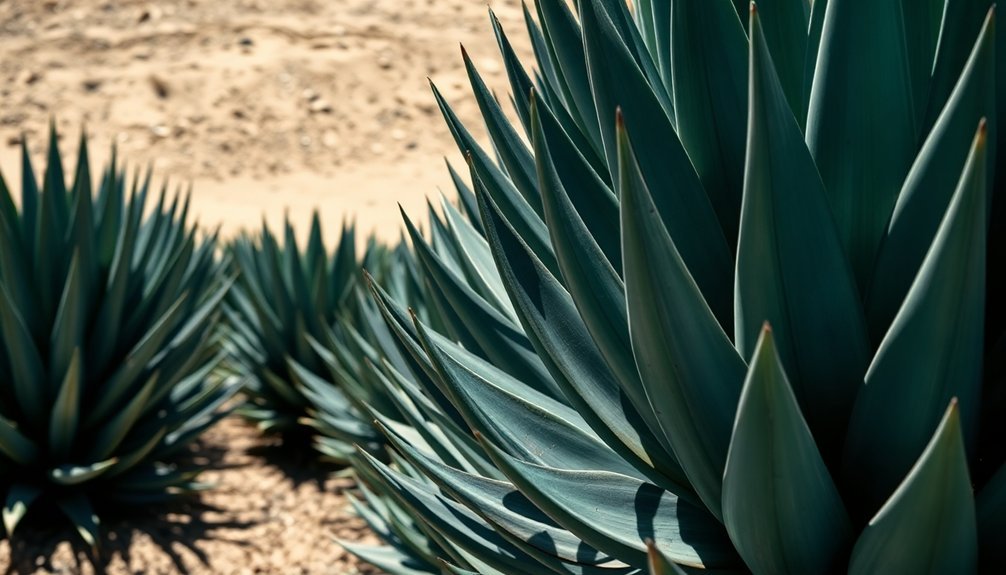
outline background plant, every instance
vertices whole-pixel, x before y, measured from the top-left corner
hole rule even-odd
[[[214,335],[221,301],[229,285],[215,256],[215,236],[203,237],[188,217],[188,195],[156,193],[156,202],[149,211],[150,177],[129,181],[113,155],[95,190],[85,141],[82,137],[76,169],[68,188],[54,130],[45,171],[39,181],[24,147],[20,199],[16,203],[6,183],[0,179],[0,399],[0,494],[3,500],[3,521],[8,537],[26,515],[59,509],[91,546],[99,543],[98,515],[106,511],[159,502],[205,488],[196,480],[200,470],[176,463],[179,453],[228,412],[224,405],[237,389],[233,381],[213,375],[223,356]]]
[[[990,2],[761,2],[757,11],[728,0],[640,2],[544,0],[526,17],[537,60],[533,72],[521,65],[494,19],[519,123],[511,125],[465,55],[495,155],[484,152],[434,87],[443,114],[470,166],[472,193],[460,193],[469,220],[433,219],[425,236],[407,221],[430,317],[424,318],[375,285],[375,299],[396,342],[379,346],[378,360],[399,353],[405,369],[383,370],[387,395],[399,398],[396,416],[369,410],[393,446],[390,466],[362,452],[355,463],[368,484],[360,510],[390,546],[349,549],[392,573],[663,573],[694,569],[736,573],[998,572],[1006,565],[999,542],[1006,503],[1003,433],[1005,336],[1001,301],[1004,205],[995,168],[999,156],[1000,40]]]

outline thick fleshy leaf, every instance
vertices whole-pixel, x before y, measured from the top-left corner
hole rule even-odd
[[[897,197],[897,192],[914,159],[918,138],[915,95],[902,17],[902,2],[898,0],[829,0],[824,19],[806,126],[806,140],[819,169],[830,199],[842,241],[862,292],[868,288],[874,261]]]
[[[44,369],[38,349],[6,286],[0,282],[0,329],[2,329],[5,350],[11,367],[13,379],[12,384],[14,395],[20,409],[30,420],[40,422],[45,420],[46,385],[44,379]]]
[[[859,294],[833,219],[826,192],[777,77],[761,25],[760,11],[751,9],[751,43],[750,117],[748,127],[748,150],[735,287],[735,339],[742,356],[751,357],[765,321],[773,326],[779,354],[807,420],[826,453],[836,451],[844,437],[848,417],[872,353],[869,345]]]
[[[93,480],[113,468],[118,462],[118,458],[113,458],[108,460],[88,465],[65,465],[54,468],[48,473],[49,477],[54,483],[67,486],[78,485]]]
[[[647,542],[648,554],[648,564],[651,575],[685,575],[681,568],[667,559],[667,557],[660,551],[652,540]]]
[[[972,51],[974,40],[979,34],[990,9],[994,4],[993,0],[946,0],[939,33],[938,44],[932,65],[931,82],[925,119],[923,127],[926,131],[937,121],[957,85]]]
[[[723,517],[726,528],[739,553],[753,573],[760,575],[782,574],[831,573],[843,564],[844,554],[852,540],[852,528],[840,495],[819,451],[781,364],[771,329],[766,326],[763,330],[752,359],[739,406],[723,480]],[[752,30],[758,25],[756,19],[752,19]]]
[[[728,242],[733,245],[737,236],[741,199],[740,192],[744,176],[745,130],[747,123],[747,42],[742,21],[729,0],[674,0],[671,12],[671,62],[678,133],[715,210]]]
[[[479,198],[485,224],[497,263],[525,330],[565,397],[609,446],[642,471],[655,469],[667,478],[660,484],[682,490],[686,484],[679,465],[656,438],[644,419],[634,409],[587,332],[569,294],[515,233],[490,198],[483,194]]]
[[[519,490],[559,524],[597,549],[634,564],[644,565],[646,561],[646,540],[654,540],[663,553],[676,562],[693,566],[718,567],[734,565],[737,560],[720,524],[702,507],[693,505],[654,485],[615,473],[565,470],[535,465],[513,458],[480,437],[487,452]]]
[[[714,515],[719,517],[721,481],[736,405],[745,371],[745,364],[711,311],[654,206],[649,190],[640,176],[624,127],[620,126],[620,184],[623,255],[627,310],[633,350],[643,386],[665,437],[671,444],[690,483]]]
[[[639,157],[642,177],[653,192],[653,201],[689,269],[720,322],[730,331],[732,300],[730,289],[733,266],[732,251],[711,203],[671,122],[663,112],[642,72],[638,70],[627,48],[619,39],[616,27],[594,4],[598,0],[587,0],[580,6],[584,25],[584,37],[591,74],[591,85],[598,103],[598,112],[611,174],[618,174],[616,111],[620,108],[633,146],[640,150],[662,150],[659,154],[647,153]]]
[[[984,123],[979,127],[965,170],[940,228],[904,303],[879,348],[858,396],[851,419],[843,463],[846,480],[853,486],[860,512],[872,513],[888,497],[922,452],[950,399],[958,397],[965,445],[974,450],[982,382],[984,335],[987,187],[986,131]]]
[[[811,2],[807,0],[760,0],[757,4],[758,11],[761,15],[763,37],[775,66],[783,92],[802,129],[806,117],[805,94],[805,66],[808,49],[808,30],[811,18]],[[742,20],[747,16],[743,13]]]
[[[98,549],[100,540],[99,525],[99,520],[89,500],[84,495],[75,495],[55,502],[59,509],[69,518],[84,541],[94,549]]]
[[[585,325],[622,389],[650,429],[657,430],[659,425],[642,386],[632,353],[625,302],[624,286],[621,278],[594,238],[568,195],[550,155],[536,99],[532,104],[533,138],[546,217],[565,284]],[[597,230],[610,235],[609,240],[617,245],[619,236],[617,228],[613,230]],[[617,216],[617,204],[608,207]],[[594,211],[587,207],[583,213]],[[669,444],[664,442],[665,447],[670,450]],[[622,259],[619,253],[618,265]]]
[[[850,575],[901,573],[935,574],[952,573],[977,573],[978,539],[976,532],[975,504],[970,481],[961,424],[961,414],[956,401],[952,401],[930,442],[908,474],[863,531],[853,549],[849,571]]]
[[[996,90],[995,25],[994,12],[990,12],[959,81],[921,150],[900,192],[885,238],[874,267],[874,274],[866,305],[871,334],[875,342],[879,341],[895,316],[930,246],[949,203],[971,147],[975,127],[983,117],[988,119],[987,129],[991,135],[996,133]],[[990,156],[994,158],[995,141],[987,142]],[[994,163],[989,162],[990,182],[995,169]]]

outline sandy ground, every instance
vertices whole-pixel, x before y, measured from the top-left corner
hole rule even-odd
[[[0,573],[22,575],[93,575],[104,572],[113,575],[167,575],[171,574],[270,575],[368,575],[378,571],[361,564],[330,539],[335,536],[348,541],[378,542],[362,521],[353,515],[343,493],[354,484],[329,470],[289,459],[277,445],[237,419],[229,418],[208,433],[196,453],[209,468],[200,478],[217,486],[203,495],[198,503],[158,509],[128,520],[107,521],[104,527],[107,537],[97,561],[91,562],[69,526],[50,532],[31,531],[15,536],[13,548],[8,540],[0,541]]]
[[[396,203],[422,218],[425,198],[451,188],[442,157],[461,160],[431,96],[427,76],[434,81],[476,133],[482,129],[457,48],[463,42],[491,86],[505,95],[506,81],[488,19],[487,4],[493,8],[523,55],[528,55],[519,0],[178,0],[159,2],[128,0],[2,0],[0,4],[0,164],[9,180],[19,177],[17,137],[24,132],[38,155],[44,148],[47,121],[55,117],[67,148],[73,150],[83,125],[91,136],[92,152],[103,157],[113,141],[132,166],[153,164],[157,175],[194,185],[194,209],[204,226],[222,225],[225,235],[259,225],[263,216],[277,224],[287,211],[294,222],[306,222],[315,207],[332,229],[345,217],[356,217],[363,231],[375,230],[384,239],[395,239],[401,226]]]

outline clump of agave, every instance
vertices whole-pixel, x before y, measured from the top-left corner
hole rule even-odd
[[[429,315],[409,314],[405,303],[375,285],[374,295],[395,343],[373,341],[379,360],[397,354],[404,366],[383,372],[386,388],[411,426],[373,406],[371,412],[394,448],[389,465],[361,451],[356,463],[367,484],[360,510],[389,546],[350,549],[391,573],[739,573],[995,573],[1005,571],[1006,495],[1006,319],[1002,312],[1005,210],[997,119],[1004,88],[1002,38],[989,0],[763,1],[756,7],[728,0],[623,1],[619,0],[540,0],[526,19],[537,62],[533,73],[519,62],[498,22],[493,20],[520,125],[512,126],[466,55],[465,62],[496,153],[487,155],[437,92],[448,125],[469,162],[474,194],[461,196],[474,218],[462,223],[464,248],[411,229]]]
[[[200,470],[176,463],[177,454],[228,412],[223,406],[236,390],[234,382],[213,375],[223,356],[213,335],[227,284],[216,259],[214,237],[202,238],[188,218],[188,196],[158,194],[153,210],[147,210],[151,179],[129,183],[113,157],[95,192],[84,139],[69,188],[53,131],[44,178],[39,183],[25,147],[23,154],[20,202],[16,202],[0,177],[0,497],[3,502],[3,524],[9,537],[25,516],[60,509],[91,546],[99,542],[98,514],[111,509],[158,502],[203,489],[196,479]]]
[[[306,247],[301,250],[289,220],[284,225],[282,242],[265,224],[257,236],[241,236],[228,247],[236,270],[241,271],[224,307],[229,320],[226,339],[231,355],[231,366],[242,378],[250,400],[240,411],[265,431],[279,433],[294,444],[308,445],[310,441],[325,458],[344,464],[355,443],[377,451],[384,442],[360,412],[369,396],[362,373],[364,352],[360,347],[365,338],[358,332],[372,304],[360,298],[362,264],[379,274],[387,268],[388,248],[370,239],[362,259],[358,259],[355,226],[344,224],[336,250],[329,254],[318,214],[313,216]]]

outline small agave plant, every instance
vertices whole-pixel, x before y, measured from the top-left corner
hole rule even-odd
[[[188,222],[188,199],[160,193],[152,210],[146,210],[151,180],[133,181],[128,194],[126,177],[113,158],[94,194],[86,144],[82,138],[75,175],[68,189],[54,130],[42,182],[38,181],[24,147],[20,199],[17,203],[0,177],[0,497],[4,527],[9,537],[25,516],[60,510],[92,547],[99,543],[98,517],[102,512],[166,500],[205,488],[196,480],[200,470],[176,463],[179,453],[228,412],[225,406],[237,384],[213,374],[223,357],[214,333],[227,284],[215,255],[215,238],[201,238],[196,226]]]
[[[407,221],[422,291],[420,307],[374,284],[372,294],[394,340],[370,339],[394,413],[369,409],[391,446],[389,464],[361,451],[355,461],[364,485],[358,509],[388,546],[347,548],[390,573],[574,574],[695,573],[1003,573],[1006,569],[1006,317],[1003,312],[1006,210],[998,111],[1006,94],[1003,41],[989,0],[764,0],[756,6],[729,0],[578,0],[540,0],[525,14],[537,64],[531,72],[520,63],[497,20],[493,20],[519,123],[511,124],[465,54],[469,76],[495,152],[486,154],[435,88],[435,96],[470,168],[472,189],[457,180],[466,218],[447,207],[425,236]]]
[[[305,250],[299,247],[291,223],[285,222],[282,241],[264,224],[257,236],[241,236],[228,247],[236,270],[241,271],[225,305],[228,322],[226,341],[231,357],[231,367],[242,379],[250,399],[239,411],[264,431],[280,434],[293,445],[305,447],[311,444],[328,460],[345,465],[356,444],[378,452],[385,441],[362,415],[368,394],[361,374],[363,353],[359,346],[366,340],[356,331],[371,304],[359,296],[361,264],[381,275],[388,249],[370,239],[362,259],[358,261],[355,225],[344,225],[335,252],[328,253],[319,216],[314,214]]]

